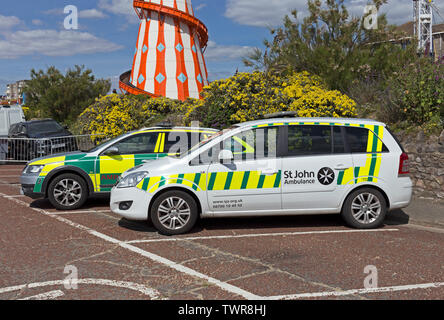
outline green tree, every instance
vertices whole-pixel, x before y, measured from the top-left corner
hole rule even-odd
[[[388,25],[384,15],[379,15],[377,29],[366,30],[363,19],[368,19],[368,15],[354,17],[350,15],[344,4],[344,0],[326,0],[324,5],[322,0],[308,0],[308,16],[304,18],[302,24],[297,17],[297,12],[293,10],[292,15],[285,18],[283,27],[271,31],[274,40],[264,42],[266,49],[262,52],[259,48],[244,60],[245,64],[256,69],[262,69],[268,72],[306,71],[321,77],[331,89],[346,91],[350,88],[355,80],[365,77],[379,78],[398,69],[400,65],[415,57],[413,45],[408,46],[407,51],[398,45],[394,45],[392,40],[403,35],[395,33],[395,27]],[[373,0],[373,4],[379,9],[388,0]]]
[[[33,117],[48,117],[69,125],[75,122],[80,113],[87,107],[93,103],[97,97],[104,95],[110,90],[111,84],[109,80],[100,79],[96,80],[90,69],[85,69],[85,67],[76,65],[74,68],[70,69],[64,74],[53,66],[49,67],[46,71],[42,70],[37,71],[33,69],[31,71],[31,80],[25,85],[24,92],[26,95],[26,104],[30,109],[30,115]]]

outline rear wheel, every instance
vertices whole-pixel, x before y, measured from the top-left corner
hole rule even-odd
[[[185,192],[179,191],[168,191],[157,198],[154,202],[151,210],[150,217],[153,224],[160,233],[166,235],[175,235],[185,233],[191,230],[198,218],[198,208],[195,199]]]
[[[79,208],[84,205],[87,199],[88,195],[88,188],[86,183],[83,178],[77,175],[68,173],[66,174],[62,174],[58,176],[53,180],[51,182],[48,188],[48,198],[51,203],[56,209],[63,210],[74,210]]]
[[[351,193],[346,200],[342,212],[342,216],[348,225],[355,228],[366,229],[376,228],[382,225],[387,211],[387,203],[382,193],[377,190],[370,188],[362,188]]]

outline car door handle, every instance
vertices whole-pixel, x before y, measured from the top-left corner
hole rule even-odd
[[[350,166],[346,166],[342,164],[338,164],[333,168],[336,170],[346,170],[350,168]]]
[[[278,173],[278,170],[276,169],[264,169],[266,170],[262,170],[261,173],[263,175],[273,175]]]

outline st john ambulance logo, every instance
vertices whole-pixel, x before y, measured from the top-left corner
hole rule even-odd
[[[334,171],[331,168],[325,167],[321,169],[320,169],[317,175],[317,178],[320,183],[324,185],[329,185],[334,181],[335,177]]]

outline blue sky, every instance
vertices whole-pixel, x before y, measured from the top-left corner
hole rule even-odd
[[[44,69],[53,65],[63,71],[77,64],[91,68],[97,77],[114,79],[115,84],[117,76],[131,68],[138,27],[138,19],[132,8],[132,0],[24,0],[20,1],[6,1],[0,8],[0,94],[4,93],[6,83],[29,78],[30,69]],[[268,27],[279,25],[284,15],[294,8],[303,16],[306,11],[306,0],[192,0],[195,15],[207,25],[210,33],[210,41],[205,55],[211,80],[228,77],[237,70],[246,70],[241,60],[251,48],[262,47],[263,39],[269,36]],[[390,0],[383,8],[383,12],[387,13],[390,22],[398,24],[409,21],[412,15],[411,1],[403,0]],[[66,16],[62,10],[67,5],[75,5],[79,11],[79,29],[68,31],[64,29],[63,22]],[[351,12],[361,15],[367,0],[347,0]],[[444,12],[443,1],[439,0],[441,12]]]

